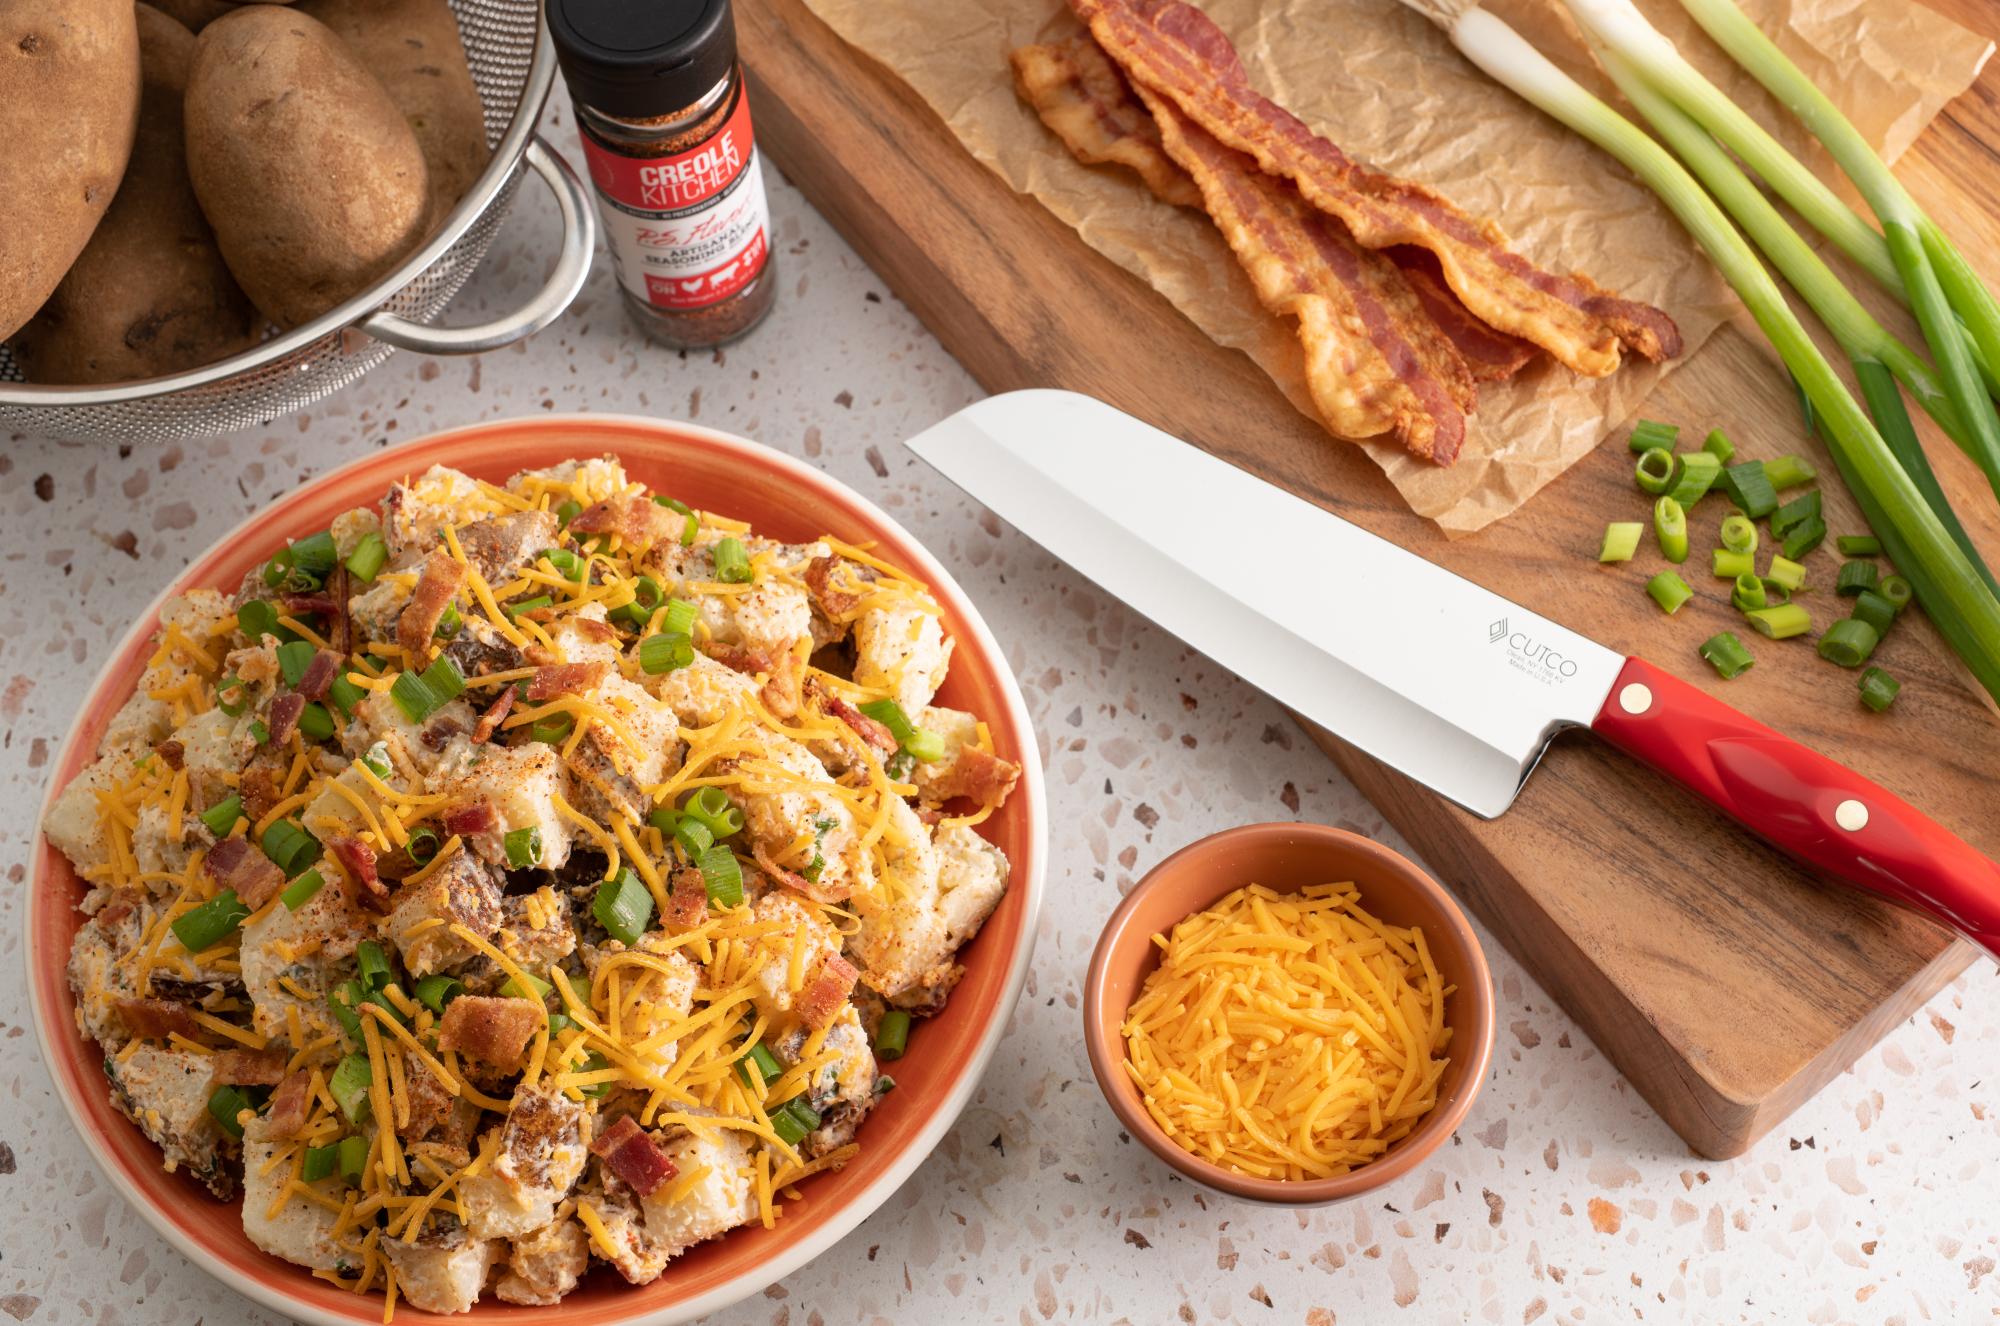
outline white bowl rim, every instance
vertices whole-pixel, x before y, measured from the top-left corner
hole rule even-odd
[[[1022,938],[1011,956],[1003,993],[966,1067],[896,1162],[811,1234],[787,1245],[779,1254],[693,1298],[647,1314],[609,1318],[604,1326],[678,1326],[735,1304],[769,1287],[838,1244],[918,1170],[956,1121],[983,1079],[1023,990],[1035,944],[1047,866],[1047,823],[1042,759],[1018,681],[972,599],[928,547],[873,502],[836,477],[765,444],[732,433],[680,421],[615,412],[572,412],[487,420],[436,431],[351,461],[292,491],[282,502],[341,480],[349,469],[378,464],[382,456],[515,422],[542,427],[565,424],[586,433],[596,424],[610,423],[690,436],[737,451],[792,478],[831,485],[872,520],[902,536],[920,556],[925,579],[949,588],[972,609],[967,619],[952,625],[998,663],[1000,688],[1014,726],[1027,744],[1021,780],[1014,795],[1025,796],[1034,853],[1026,880],[1009,879],[1009,889],[1027,890]],[[42,900],[31,861],[23,956],[30,1009],[44,1068],[75,1132],[118,1194],[183,1255],[222,1284],[266,1308],[312,1326],[353,1326],[353,1318],[325,1313],[261,1281],[238,1273],[188,1237],[127,1179],[108,1148],[53,1077],[53,1013],[39,998],[33,939]],[[86,692],[86,700],[105,684],[106,674],[143,643],[164,604],[183,589],[184,570],[141,610]],[[261,507],[191,560],[190,565],[242,536],[264,513]],[[58,789],[51,778],[35,820],[35,843]],[[52,767],[63,768],[78,730],[73,720]],[[579,450],[588,449],[588,438],[578,437]]]

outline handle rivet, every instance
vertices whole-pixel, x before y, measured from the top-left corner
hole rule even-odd
[[[1649,687],[1642,683],[1634,682],[1623,687],[1619,694],[1619,705],[1629,714],[1637,715],[1645,713],[1652,707],[1653,695]]]
[[[1855,799],[1847,799],[1839,803],[1835,809],[1834,819],[1838,827],[1846,831],[1855,832],[1864,828],[1869,820],[1869,811],[1865,804]]]

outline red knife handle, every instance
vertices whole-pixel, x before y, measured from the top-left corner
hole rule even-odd
[[[1847,882],[1925,911],[2000,958],[2000,867],[1912,806],[1863,777],[1767,727],[1643,660],[1630,658],[1592,726],[1605,740],[1693,791],[1777,847]]]

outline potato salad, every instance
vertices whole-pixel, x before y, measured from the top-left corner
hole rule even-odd
[[[518,473],[501,486],[438,466],[281,548],[231,594],[199,589],[168,602],[143,679],[109,724],[96,759],[54,801],[43,829],[89,888],[68,966],[81,1033],[101,1045],[112,1100],[178,1169],[240,1206],[250,1241],[341,1286],[438,1312],[466,1311],[487,1292],[514,1304],[554,1304],[599,1260],[636,1285],[653,1280],[684,1250],[746,1223],[775,1224],[803,1178],[851,1159],[866,1115],[895,1086],[884,1065],[919,1048],[911,1023],[942,1008],[962,970],[955,958],[1003,898],[1010,863],[979,831],[1020,776],[978,715],[933,705],[954,641],[927,587],[865,549],[834,540],[785,544],[633,482],[613,456]]]

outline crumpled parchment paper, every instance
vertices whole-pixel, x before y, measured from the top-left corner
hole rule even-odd
[[[1485,385],[1459,461],[1444,470],[1386,443],[1362,443],[1414,509],[1457,537],[1511,513],[1632,415],[1661,374],[1686,361],[1737,308],[1734,297],[1664,207],[1619,164],[1482,75],[1423,17],[1394,0],[1198,0],[1233,39],[1258,85],[1361,161],[1433,186],[1471,213],[1496,218],[1519,250],[1548,269],[1579,270],[1624,295],[1661,306],[1677,321],[1686,344],[1680,361],[1656,367],[1635,359],[1608,379],[1583,379],[1542,357],[1510,383]],[[1015,95],[1006,55],[1014,47],[1078,30],[1063,0],[805,0],[838,34],[909,82],[977,158],[1074,227],[1088,244],[1155,287],[1214,340],[1252,356],[1302,412],[1314,418],[1292,320],[1266,313],[1207,215],[1158,203],[1128,171],[1078,164]],[[1747,0],[1748,11],[1891,159],[1902,153],[1948,101],[1971,85],[1992,44],[1910,0]],[[1640,6],[1692,61],[1827,179],[1838,174],[1820,149],[1670,1],[1639,0]],[[1567,70],[1615,101],[1569,19],[1555,0],[1497,0],[1487,5]]]

